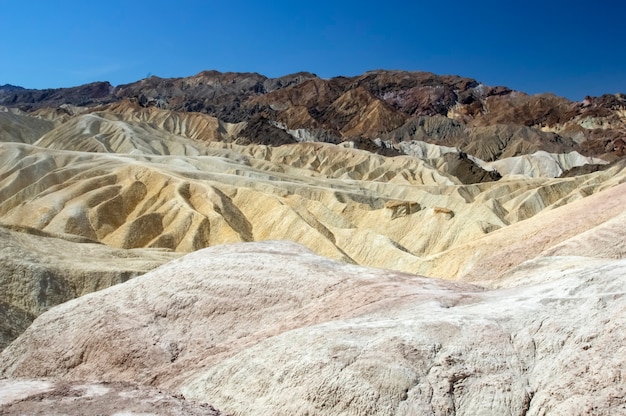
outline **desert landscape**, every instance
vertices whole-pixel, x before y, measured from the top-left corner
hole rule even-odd
[[[100,82],[70,88],[35,90],[9,85],[0,86],[0,414],[367,415],[626,415],[626,228],[626,95],[608,94],[576,102],[550,94],[533,95],[463,77],[419,72],[377,70],[351,77],[321,78],[305,71],[273,79],[256,73],[204,72],[185,78],[148,77],[123,86]]]

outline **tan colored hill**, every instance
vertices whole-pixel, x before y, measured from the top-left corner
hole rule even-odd
[[[418,159],[409,157],[387,158],[362,151],[318,143],[305,143],[279,147],[221,145],[201,148],[205,156],[106,154],[73,152],[14,144],[4,144],[0,156],[2,164],[0,218],[4,223],[56,233],[68,233],[119,248],[155,247],[187,252],[209,246],[232,242],[286,239],[298,242],[325,256],[366,265],[408,271],[419,271],[425,257],[473,241],[495,230],[595,192],[625,178],[621,168],[570,178],[518,179],[472,185],[461,185],[455,180]],[[57,146],[72,148],[76,142],[58,140]],[[129,134],[127,144],[137,139]]]
[[[0,317],[0,349],[4,348],[28,327],[34,318],[54,306],[75,298],[125,281],[178,257],[175,253],[150,250],[118,250],[99,244],[90,243],[71,235],[53,235],[33,229],[16,228],[12,229],[0,226],[0,285]]]
[[[561,206],[491,233],[474,241],[461,244],[425,260],[418,272],[428,275],[449,277],[469,281],[493,282],[499,280],[508,270],[540,255],[577,255],[604,258],[622,258],[624,237],[618,225],[623,216],[626,199],[626,185],[622,176],[610,178],[603,186],[607,189],[594,195],[573,200],[566,198],[556,205]],[[579,192],[584,192],[585,187],[581,187]],[[534,204],[538,201],[526,201]]]
[[[559,414],[616,413],[625,406],[626,391],[619,375],[626,370],[620,327],[624,326],[626,263],[622,260],[597,260],[575,257],[540,258],[530,262],[504,279],[515,287],[486,291],[481,287],[332,262],[289,242],[269,242],[228,245],[199,251],[125,283],[63,304],[39,317],[20,338],[0,354],[0,375],[7,377],[51,377],[68,381],[88,379],[139,383],[181,392],[188,398],[212,403],[226,412],[236,414],[291,414],[304,412],[329,415],[370,414]]]
[[[0,142],[15,142],[32,144],[46,133],[53,129],[56,126],[51,122],[20,114],[15,114],[7,111],[5,112],[0,111]]]

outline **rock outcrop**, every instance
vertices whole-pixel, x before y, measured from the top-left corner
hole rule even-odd
[[[34,229],[18,228],[14,230],[0,226],[0,303],[0,349],[4,348],[28,327],[35,317],[54,306],[83,295],[118,284],[178,257],[175,253],[170,253],[146,250],[118,250],[99,244],[89,243],[72,235],[56,236]]]
[[[5,377],[52,377],[70,382],[87,379],[140,383],[182,393],[186,398],[210,402],[224,411],[235,414],[282,414],[307,412],[311,414],[520,414],[611,414],[624,410],[626,393],[620,380],[626,368],[620,327],[624,325],[626,264],[624,260],[594,260],[578,257],[537,258],[520,266],[499,280],[500,289],[485,290],[481,287],[344,264],[323,259],[292,243],[269,242],[228,245],[199,251],[125,283],[60,305],[40,316],[22,336],[0,354],[0,374]]]
[[[185,400],[184,396],[157,389],[130,383],[114,382],[65,382],[46,379],[24,379],[20,380],[0,380],[0,411],[7,416],[18,416],[28,414],[60,414],[68,416],[82,416],[86,414],[132,414],[203,416],[219,416],[223,414],[208,404]]]

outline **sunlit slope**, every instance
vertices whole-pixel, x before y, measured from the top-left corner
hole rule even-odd
[[[0,183],[0,220],[5,223],[36,228],[50,232],[72,234],[120,248],[157,247],[185,252],[224,243],[273,239],[284,239],[301,243],[322,255],[366,265],[409,271],[422,270],[423,258],[473,241],[489,233],[559,205],[563,205],[621,182],[622,174],[619,168],[578,177],[558,179],[544,178],[504,180],[466,186],[419,159],[407,156],[388,158],[362,151],[319,143],[303,143],[274,148],[263,146],[241,146],[217,142],[208,146],[191,141],[199,156],[76,152],[8,143],[2,145]],[[73,141],[57,142],[60,146],[72,148]],[[162,138],[160,142],[173,143]]]
[[[304,411],[328,415],[379,414],[530,414],[614,414],[624,407],[625,387],[619,380],[625,368],[621,327],[625,324],[624,284],[626,261],[572,257],[555,257],[526,265],[521,276],[533,283],[489,291],[477,286],[333,262],[286,241],[227,245],[198,251],[123,284],[62,304],[39,317],[24,334],[0,354],[0,377],[51,377],[67,381],[91,379],[140,383],[182,393],[186,398],[211,402],[229,414],[292,414]]]

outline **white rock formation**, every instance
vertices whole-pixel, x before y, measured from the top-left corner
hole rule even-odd
[[[392,414],[473,415],[616,414],[626,409],[626,353],[621,329],[626,323],[626,260],[607,260],[572,257],[539,258],[523,264],[499,280],[502,288],[486,291],[480,287],[343,264],[321,258],[290,242],[266,242],[222,246],[198,251],[123,284],[65,303],[40,316],[30,328],[0,355],[0,374],[5,377],[54,377],[66,380],[92,379],[140,382],[181,392],[188,398],[211,402],[215,407],[232,414],[318,414],[323,415]]]
[[[491,162],[483,162],[482,166],[486,169],[494,169],[504,176],[512,176],[516,175],[526,177],[543,177],[556,178],[566,171],[576,167],[588,164],[607,164],[608,162],[598,158],[590,157],[586,157],[574,151],[566,154],[556,154],[543,151],[538,151],[532,154],[513,157],[505,158]]]

